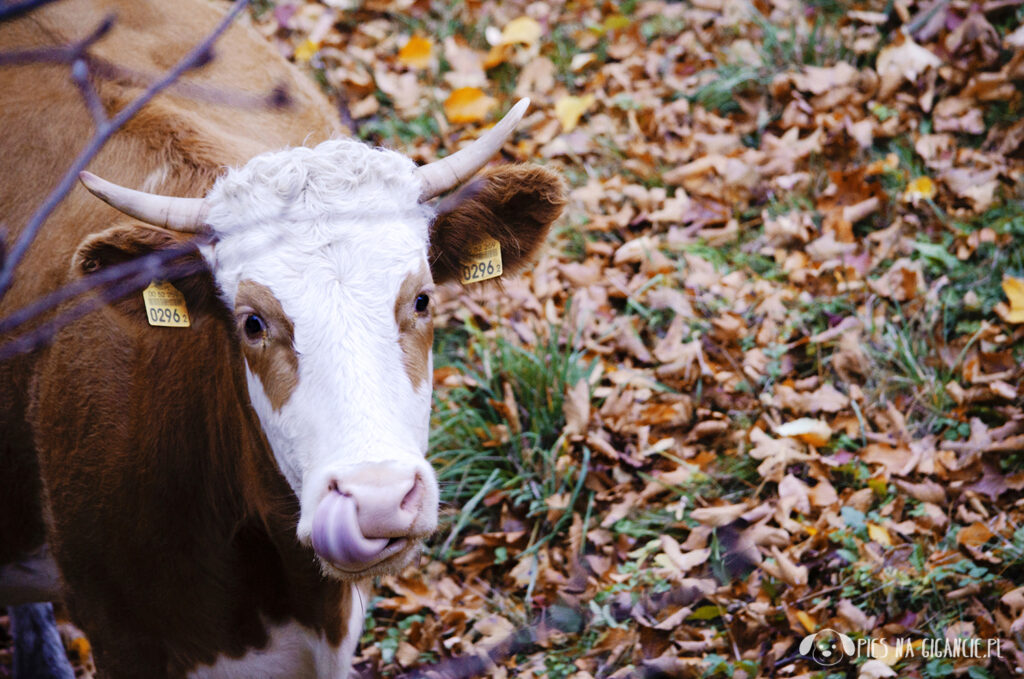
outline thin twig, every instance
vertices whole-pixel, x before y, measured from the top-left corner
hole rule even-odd
[[[103,305],[120,299],[141,289],[157,278],[171,279],[187,276],[203,269],[206,264],[200,259],[169,265],[176,259],[196,252],[194,241],[182,245],[159,251],[115,265],[67,285],[21,309],[0,321],[0,336],[89,291],[98,291],[96,295],[78,302],[55,317],[35,327],[31,330],[0,345],[0,361],[40,348],[48,344],[62,327]]]
[[[85,59],[78,59],[72,64],[71,71],[72,79],[78,88],[83,98],[97,128],[101,128],[108,123],[108,118],[102,103],[97,92],[89,78],[89,67]]]
[[[25,0],[22,2],[0,5],[0,22],[15,19],[24,14],[55,1],[56,0]]]
[[[159,80],[149,87],[136,99],[103,125],[99,126],[84,151],[79,154],[61,181],[31,218],[6,258],[0,271],[0,298],[10,289],[15,270],[37,235],[43,223],[74,186],[79,174],[88,164],[112,135],[155,96],[176,81],[184,72],[208,63],[211,58],[211,47],[247,4],[249,0],[236,0],[232,8],[212,32]]]
[[[282,82],[273,87],[270,92],[255,94],[243,91],[186,81],[178,81],[169,86],[168,90],[193,101],[242,108],[258,108],[281,109],[289,107],[292,103],[292,99],[287,82]],[[95,77],[105,80],[125,82],[141,87],[148,87],[157,79],[156,75],[127,67],[96,57],[90,57],[89,62],[91,72]]]
[[[61,63],[72,64],[78,60],[88,58],[87,51],[92,45],[106,35],[114,25],[116,18],[114,13],[107,14],[99,25],[86,37],[70,45],[55,47],[34,48],[4,52],[0,52],[0,66],[33,63]]]

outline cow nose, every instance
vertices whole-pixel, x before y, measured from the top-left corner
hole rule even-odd
[[[424,493],[424,482],[417,470],[399,470],[385,463],[361,465],[330,483],[330,490],[352,498],[355,503],[358,526],[363,536],[369,538],[391,538],[408,536],[421,510]]]
[[[314,550],[324,559],[345,570],[358,571],[386,558],[407,543],[402,538],[420,537],[433,529],[436,519],[427,503],[429,492],[423,470],[388,462],[360,464],[336,475],[328,484],[328,491],[319,504],[313,517],[312,540]]]

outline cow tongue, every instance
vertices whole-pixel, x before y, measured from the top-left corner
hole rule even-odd
[[[355,500],[350,496],[331,491],[320,502],[313,519],[312,538],[313,548],[317,554],[340,569],[356,571],[361,570],[372,564],[389,543],[387,538],[365,538],[358,525]]]

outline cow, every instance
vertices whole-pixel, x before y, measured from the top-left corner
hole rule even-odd
[[[437,285],[458,279],[468,251],[481,240],[497,241],[506,275],[528,267],[566,203],[564,181],[544,167],[512,164],[480,170],[502,146],[525,111],[526,101],[463,150],[421,167],[399,153],[344,138],[326,98],[249,27],[239,24],[220,40],[215,59],[191,78],[204,91],[232,88],[261,94],[286,82],[294,106],[283,112],[236,108],[172,93],[157,97],[111,139],[37,237],[0,304],[1,318],[48,293],[145,254],[183,249],[168,277],[189,327],[151,326],[141,291],[108,302],[62,327],[49,347],[0,363],[0,563],[14,563],[47,546],[59,570],[61,593],[73,620],[88,634],[102,677],[346,677],[362,627],[371,579],[410,565],[437,524],[439,493],[436,477],[425,457],[432,386],[432,319]],[[0,69],[0,215],[10,245],[92,131],[92,119],[63,65],[39,63]],[[90,49],[95,57],[143,74],[164,71],[217,22],[221,11],[207,1],[64,0],[0,26],[0,44],[15,49],[74,42],[96,26],[111,9],[118,15],[113,30]],[[94,82],[103,107],[115,111],[141,91],[136,78],[114,78]],[[462,185],[461,194],[437,204],[430,200]]]

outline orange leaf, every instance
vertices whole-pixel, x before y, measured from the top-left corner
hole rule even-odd
[[[486,95],[478,88],[470,87],[455,89],[444,103],[445,115],[452,124],[479,122],[484,120],[487,115],[496,105],[496,100]]]
[[[984,524],[980,522],[977,522],[960,530],[957,535],[957,543],[963,545],[970,547],[979,547],[993,537],[994,533]]]
[[[419,36],[413,36],[409,40],[398,53],[398,58],[401,63],[412,68],[416,68],[420,69],[427,68],[431,63],[433,47],[432,42],[427,38]]]

